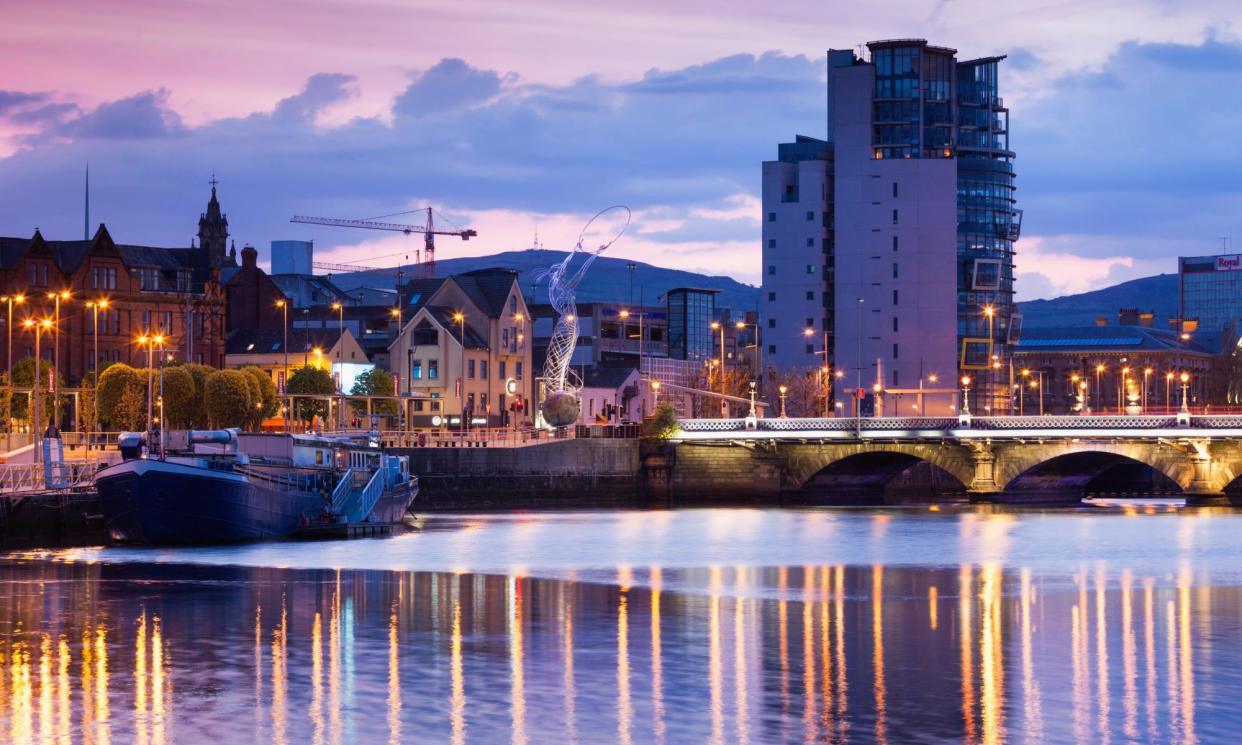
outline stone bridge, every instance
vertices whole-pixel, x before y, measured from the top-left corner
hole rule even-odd
[[[684,420],[675,438],[668,484],[677,493],[704,491],[740,495],[749,491],[757,496],[797,495],[815,500],[839,495],[880,496],[891,483],[935,481],[945,491],[966,493],[973,501],[1075,501],[1090,491],[1108,491],[1108,484],[1143,482],[1135,491],[1185,494],[1189,502],[1218,503],[1242,491],[1242,416],[1070,416],[1060,417]]]

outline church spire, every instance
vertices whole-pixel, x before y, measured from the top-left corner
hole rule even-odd
[[[200,215],[198,236],[201,249],[206,253],[210,265],[219,267],[227,263],[226,255],[229,234],[227,216],[222,213],[217,196],[217,187],[218,183],[214,171],[210,180],[211,190],[211,196],[207,206],[207,211]]]

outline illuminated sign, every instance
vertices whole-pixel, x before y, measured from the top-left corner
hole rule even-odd
[[[443,418],[439,415],[434,415],[431,419],[432,425],[438,427],[443,423]]]
[[[518,385],[515,379],[510,378],[506,382],[505,387],[508,394],[512,395],[517,393],[518,389]]]
[[[1230,255],[1226,256],[1217,256],[1215,266],[1216,271],[1231,271],[1242,270],[1242,255]]]

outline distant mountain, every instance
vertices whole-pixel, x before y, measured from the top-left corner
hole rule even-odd
[[[641,299],[649,305],[661,304],[660,295],[673,288],[690,287],[720,290],[716,305],[741,311],[758,308],[759,289],[723,276],[712,276],[686,271],[659,267],[636,261],[633,275],[633,301],[636,305]],[[533,275],[563,260],[567,252],[542,249],[530,249],[500,253],[487,256],[444,259],[436,261],[437,276],[447,276],[485,268],[511,268],[519,271],[521,288],[529,297]],[[596,260],[578,287],[577,298],[580,302],[630,302],[630,273],[627,267],[631,260],[603,255]],[[332,281],[344,290],[351,290],[360,286],[392,288],[397,272],[396,268],[363,273],[333,274]],[[534,302],[547,302],[546,286],[540,284]]]
[[[1163,274],[1129,281],[1094,291],[1051,299],[1022,302],[1018,305],[1024,317],[1023,322],[1025,328],[1094,325],[1097,317],[1106,317],[1110,325],[1116,325],[1118,309],[1133,308],[1155,312],[1154,327],[1168,329],[1168,319],[1178,315],[1178,276],[1174,274]]]

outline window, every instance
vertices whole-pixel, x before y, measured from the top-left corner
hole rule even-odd
[[[816,271],[816,264],[806,264],[806,274],[814,274]]]
[[[898,210],[893,208],[892,213],[892,224],[898,224]]]
[[[768,321],[768,328],[772,329],[776,328],[776,319],[774,318],[769,318]]]
[[[892,277],[896,280],[899,276],[899,271],[897,262],[892,262]]]
[[[438,379],[438,360],[428,360],[428,380],[434,380]]]
[[[523,379],[523,365],[522,361],[515,361],[515,379],[519,380]]]
[[[475,378],[475,373],[476,361],[472,359],[467,361],[467,377],[471,379]]]
[[[172,311],[164,311],[163,316],[163,323],[160,329],[165,333],[170,333],[173,327],[173,315]]]
[[[892,387],[896,388],[900,386],[899,379],[899,372],[895,368],[892,372]]]
[[[466,407],[467,411],[473,413],[475,409],[475,393],[472,392],[467,394],[467,400]]]
[[[894,316],[892,319],[892,329],[894,333],[898,332],[899,326],[898,317]]]
[[[413,360],[411,367],[410,378],[414,380],[421,380],[423,375],[423,365],[421,360]]]
[[[899,241],[898,236],[894,235],[892,238],[892,248],[893,252],[897,252],[898,250]]]
[[[776,247],[776,240],[774,239],[768,239],[767,244],[768,248],[771,249],[775,249]]]
[[[776,294],[773,290],[768,293],[768,301],[771,302],[775,302],[776,298]]]
[[[151,324],[151,311],[148,309],[144,309],[142,312],[142,327],[144,331],[149,331]]]
[[[769,212],[768,215],[768,222],[775,222],[776,220],[776,213],[774,212]]]
[[[424,406],[425,402],[421,399],[415,399],[413,402],[413,409],[415,413],[422,413],[424,410]]]
[[[506,379],[506,360],[498,360],[498,378],[502,380]]]
[[[813,330],[814,326],[814,318],[806,318],[805,328],[809,330]]]
[[[893,358],[896,359],[899,357],[899,351],[898,344],[894,342],[893,347]]]
[[[776,266],[774,265],[769,265],[768,268],[768,275],[771,276],[776,274]]]
[[[501,349],[505,349],[509,347],[509,330],[507,327],[501,329]]]
[[[806,291],[806,300],[814,300],[814,291]]]
[[[892,301],[894,306],[899,305],[899,297],[898,290],[894,289],[892,293],[893,300]]]
[[[806,246],[809,248],[813,248],[815,244],[814,237],[810,237],[806,239]]]
[[[480,409],[485,412],[489,412],[488,399],[488,393],[480,393]]]
[[[479,364],[480,364],[480,379],[487,379],[489,376],[489,360],[481,360]]]
[[[814,219],[814,212],[812,211],[807,211],[806,214],[806,220],[809,221],[813,221]]]
[[[892,184],[892,198],[898,198],[898,183],[894,181]]]
[[[776,345],[773,344],[768,346],[768,353],[773,355],[776,354]]]
[[[28,268],[29,276],[29,283],[35,286],[46,287],[48,284],[48,265],[45,263],[35,262],[30,264]]]
[[[813,354],[814,352],[813,345],[811,344],[806,344],[805,346],[805,350],[807,354]]]
[[[154,268],[141,268],[140,273],[141,289],[154,291],[159,289],[159,271]]]

